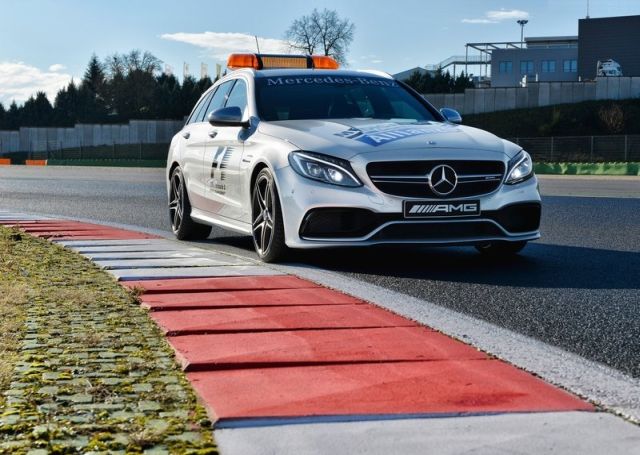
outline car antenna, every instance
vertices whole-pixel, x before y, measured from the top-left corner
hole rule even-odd
[[[256,47],[257,47],[258,54],[260,54],[259,44],[257,35],[254,35],[256,43]]]

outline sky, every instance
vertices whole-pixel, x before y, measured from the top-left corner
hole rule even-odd
[[[114,53],[125,53],[135,49],[151,52],[171,68],[176,76],[182,77],[184,63],[188,64],[191,75],[200,77],[201,63],[207,64],[209,75],[215,75],[216,63],[224,64],[229,53],[255,50],[255,35],[259,37],[261,52],[277,52],[285,46],[283,38],[292,21],[317,9],[332,9],[355,24],[355,36],[348,53],[349,67],[359,69],[376,69],[394,73],[418,66],[437,63],[453,55],[464,55],[466,42],[519,41],[521,31],[516,19],[529,19],[524,36],[578,35],[578,20],[587,15],[587,0],[405,0],[398,2],[387,0],[317,0],[309,2],[290,0],[177,0],[0,0],[0,101],[6,108],[14,99],[19,105],[38,90],[45,91],[52,102],[57,91],[72,79],[79,81],[93,52],[101,59]],[[640,0],[589,0],[590,17],[602,17],[640,14]]]

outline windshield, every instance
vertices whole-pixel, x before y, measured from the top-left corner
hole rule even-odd
[[[430,110],[397,82],[390,79],[367,77],[316,75],[300,75],[296,76],[261,77],[255,79],[257,108],[260,118],[266,121],[318,119],[362,118],[405,120],[419,122],[438,120]]]

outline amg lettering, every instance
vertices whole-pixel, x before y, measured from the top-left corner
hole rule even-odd
[[[412,206],[409,211],[409,214],[440,214],[467,214],[471,213],[474,214],[479,212],[478,203],[460,203],[458,204],[417,204]]]

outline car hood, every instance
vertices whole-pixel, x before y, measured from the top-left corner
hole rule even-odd
[[[488,132],[467,126],[438,122],[414,123],[367,119],[341,119],[337,120],[298,120],[267,122],[260,122],[259,131],[265,134],[285,140],[299,149],[326,154],[345,159],[349,159],[357,155],[377,152],[376,156],[388,151],[421,151],[428,154],[431,149],[436,155],[446,151],[451,159],[451,153],[459,152],[466,160],[471,152],[477,152],[484,158],[491,156],[497,159],[503,159],[505,154],[510,157],[517,153],[517,147],[510,147],[509,143]]]

